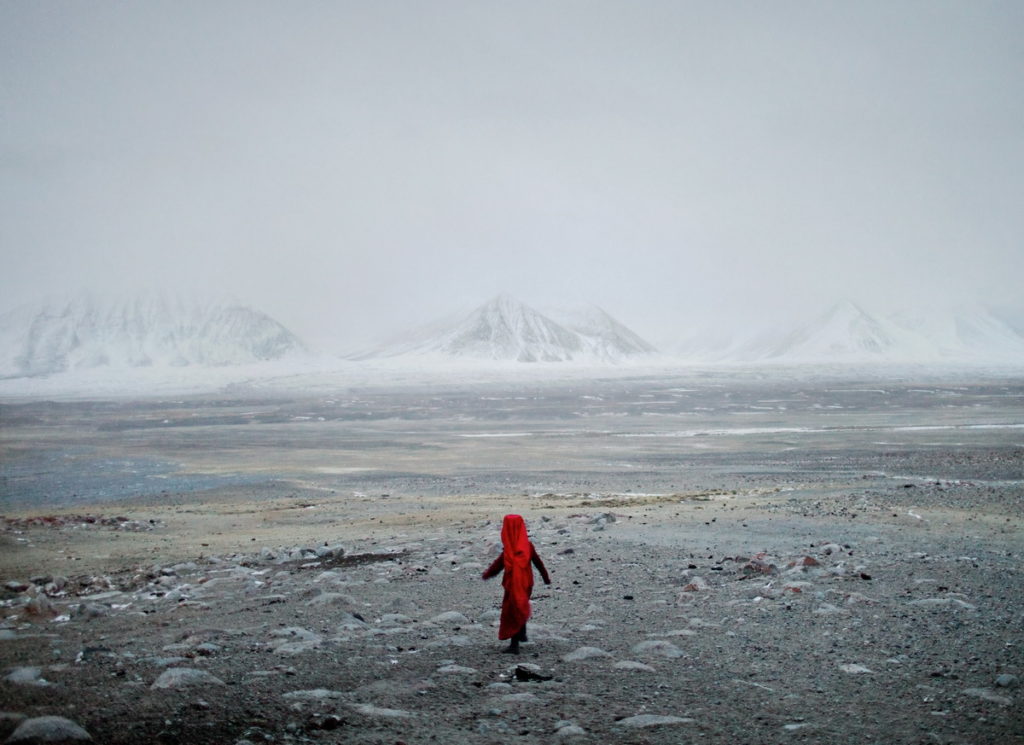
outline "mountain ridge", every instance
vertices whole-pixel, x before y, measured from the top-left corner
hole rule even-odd
[[[983,306],[963,307],[943,310],[923,309],[885,314],[873,313],[851,300],[842,300],[811,319],[786,326],[777,325],[757,328],[742,334],[704,334],[681,344],[678,351],[683,357],[708,362],[789,364],[846,363],[1024,363],[1024,336]]]
[[[279,359],[306,349],[298,337],[267,314],[234,301],[159,293],[100,297],[85,292],[69,297],[52,299],[19,307],[0,316],[0,374],[8,377],[45,375],[73,370],[107,367],[115,368],[209,366],[226,366]]]
[[[601,309],[594,306],[569,312],[544,313],[507,294],[500,294],[467,313],[415,329],[396,339],[356,355],[354,359],[417,357],[525,362],[599,362],[608,363],[655,352],[654,347]]]

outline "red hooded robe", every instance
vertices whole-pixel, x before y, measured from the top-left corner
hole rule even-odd
[[[505,515],[501,533],[503,553],[483,575],[484,579],[504,571],[502,583],[504,591],[499,627],[498,638],[503,640],[512,638],[524,627],[531,614],[530,602],[534,581],[531,563],[536,563],[546,582],[550,581],[546,571],[529,538],[523,518],[518,515]]]

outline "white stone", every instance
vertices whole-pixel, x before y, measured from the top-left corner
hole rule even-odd
[[[27,685],[43,687],[51,685],[50,682],[41,677],[42,673],[41,668],[37,667],[16,667],[4,679],[6,682],[18,685]]]
[[[441,625],[465,625],[469,624],[469,620],[463,614],[456,611],[449,611],[437,615],[430,619],[430,622]]]
[[[623,726],[634,728],[644,728],[657,726],[686,724],[694,722],[694,719],[674,716],[647,714],[640,714],[620,720],[617,724]]]
[[[596,647],[587,646],[583,646],[563,656],[563,661],[569,662],[580,661],[593,658],[602,657],[610,657],[611,655],[604,650]]]
[[[985,688],[970,688],[964,690],[964,694],[1002,705],[1007,706],[1012,705],[1012,699],[1006,696],[1000,695],[989,689]]]
[[[525,693],[513,693],[501,696],[501,702],[508,704],[533,703],[538,700],[536,695],[532,693],[527,692]]]
[[[474,674],[478,672],[475,668],[453,664],[449,664],[438,668],[437,672],[447,674]]]
[[[412,716],[409,711],[379,707],[369,704],[354,704],[352,708],[359,713],[368,716],[386,718],[407,718]]]
[[[151,686],[154,689],[176,689],[194,686],[225,685],[223,681],[206,671],[190,668],[171,668],[164,671]]]
[[[92,738],[86,730],[76,723],[68,719],[57,716],[44,716],[24,720],[5,741],[5,744],[58,742],[62,743],[77,742],[92,742]]]
[[[351,608],[357,605],[355,599],[350,595],[344,593],[326,592],[322,592],[310,599],[306,604],[312,606],[342,606]]]
[[[674,644],[665,640],[649,640],[638,643],[631,648],[634,653],[642,656],[647,655],[653,655],[672,659],[680,657],[684,654],[682,650]]]
[[[341,692],[328,689],[318,688],[320,689],[298,690],[283,694],[284,698],[289,700],[312,701],[321,701],[341,698],[345,695]]]
[[[841,671],[850,674],[859,674],[872,673],[873,671],[863,665],[857,664],[842,664],[839,666]]]
[[[655,668],[638,661],[628,660],[623,660],[613,664],[613,669],[625,670],[643,672],[656,672]]]
[[[951,597],[945,597],[943,598],[929,598],[911,601],[907,604],[910,605],[924,607],[939,607],[956,608],[968,610],[976,610],[976,606],[959,599]]]

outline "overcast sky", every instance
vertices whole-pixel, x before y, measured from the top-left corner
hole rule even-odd
[[[1024,274],[1024,2],[1004,2],[716,2],[485,1],[325,2],[0,2],[0,292],[6,305],[79,288],[183,287],[222,290],[264,309],[307,337],[353,340],[408,327],[506,291],[538,306],[594,302],[650,338],[666,339],[712,317],[748,318],[796,308],[813,311],[842,296],[877,306],[936,300],[1021,302]]]

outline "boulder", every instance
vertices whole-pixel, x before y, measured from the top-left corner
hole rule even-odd
[[[162,673],[152,685],[151,689],[181,689],[195,686],[226,685],[223,681],[206,671],[192,668],[169,668]]]
[[[75,722],[60,716],[44,716],[24,720],[5,741],[5,745],[66,745],[74,743],[92,742],[92,738],[87,731]]]

